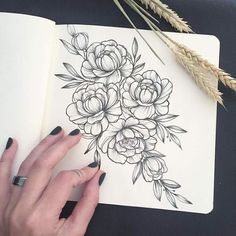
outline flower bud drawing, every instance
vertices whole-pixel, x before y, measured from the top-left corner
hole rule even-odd
[[[87,49],[89,41],[87,33],[85,33],[81,32],[83,33],[78,33],[74,35],[73,36],[71,42],[74,47],[78,50],[82,50],[83,51]]]

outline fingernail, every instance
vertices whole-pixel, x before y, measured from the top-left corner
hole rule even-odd
[[[75,136],[79,134],[80,132],[80,130],[78,129],[76,129],[72,131],[68,134],[71,136]]]
[[[93,162],[89,164],[88,167],[92,168],[96,168],[98,165],[98,163],[97,162]]]
[[[63,129],[59,126],[56,127],[56,128],[51,131],[50,135],[57,135],[59,133],[61,133],[59,132]]]
[[[100,176],[99,181],[99,185],[101,186],[105,178],[106,174],[107,173],[104,173]]]
[[[6,149],[5,147],[6,150],[10,148],[13,142],[13,139],[11,138],[9,138],[6,145]]]

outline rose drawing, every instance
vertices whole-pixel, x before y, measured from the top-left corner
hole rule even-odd
[[[137,118],[140,119],[144,119],[151,118],[155,115],[164,115],[168,113],[169,109],[169,103],[168,99],[172,91],[173,86],[171,82],[167,79],[161,79],[159,75],[154,71],[150,70],[145,72],[141,75],[134,75],[136,76],[126,78],[122,86],[123,92],[122,94],[123,106]]]
[[[140,177],[143,182],[147,184],[152,184],[154,196],[158,201],[161,201],[163,192],[166,196],[166,200],[174,207],[177,208],[176,201],[187,204],[193,204],[181,195],[177,194],[176,190],[182,186],[173,180],[163,178],[168,170],[163,154],[158,151],[167,141],[175,144],[182,149],[181,142],[178,135],[188,132],[176,125],[169,125],[168,122],[173,120],[179,116],[175,115],[169,113],[170,107],[170,98],[173,88],[172,82],[166,78],[163,79],[156,71],[150,70],[144,71],[145,63],[140,62],[141,56],[138,51],[138,41],[134,38],[130,52],[125,46],[118,43],[114,40],[108,40],[90,43],[88,33],[78,32],[74,26],[68,26],[68,32],[71,37],[70,42],[60,39],[67,51],[78,58],[78,65],[74,66],[69,63],[65,62],[63,64],[68,73],[64,74],[56,74],[57,77],[67,83],[62,89],[73,89],[71,100],[66,109],[66,114],[70,122],[71,122],[81,130],[83,138],[87,140],[86,148],[84,154],[86,159],[88,153],[92,154],[95,162],[100,166],[104,158],[108,158],[113,162],[119,164],[129,164],[132,169],[132,181],[134,185]],[[74,68],[80,68],[79,72]]]
[[[116,122],[121,114],[121,109],[120,102],[118,99],[118,89],[116,85],[112,84],[105,86],[101,83],[91,84],[87,84],[84,86],[78,87],[73,96],[73,102],[68,107],[66,112],[72,122],[76,124],[86,133],[94,135],[97,135],[106,130],[109,124]]]
[[[116,43],[114,40],[107,40],[109,41],[104,41],[100,43],[93,43],[88,49],[86,53],[86,60],[82,64],[81,72],[85,77],[96,80],[99,80],[99,82],[110,83],[116,83],[120,81],[122,77],[126,77],[130,76],[133,69],[133,65],[127,55],[127,51],[125,47]]]
[[[107,154],[110,159],[115,162],[123,164],[126,162],[133,164],[139,162],[142,158],[142,153],[146,151],[154,150],[156,143],[156,139],[150,135],[148,128],[136,119],[131,117],[126,120],[120,119],[115,123],[110,125],[108,129],[102,134],[99,143],[99,145],[102,151]]]

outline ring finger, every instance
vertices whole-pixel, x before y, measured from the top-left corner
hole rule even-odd
[[[64,136],[64,132],[61,127],[58,126],[45,138],[39,143],[39,145],[34,148],[28,156],[22,163],[17,174],[17,176],[24,176],[28,177],[28,175],[35,161],[49,148],[54,144],[60,140]],[[10,201],[8,208],[8,211],[11,211],[18,201],[19,198],[22,192],[23,188],[16,186],[12,185],[12,193]]]

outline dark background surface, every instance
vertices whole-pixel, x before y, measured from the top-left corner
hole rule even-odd
[[[218,106],[216,152],[215,185],[214,210],[210,214],[206,215],[147,209],[139,208],[123,207],[108,205],[99,205],[86,235],[89,236],[147,236],[151,235],[158,236],[176,235],[185,236],[231,236],[236,235],[236,121],[236,96],[234,92],[220,85],[220,89],[224,92],[224,99],[228,112]],[[162,0],[167,3],[189,22],[195,32],[215,35],[221,40],[221,51],[220,66],[231,74],[236,75],[236,0]],[[26,0],[22,1],[16,0],[0,0],[0,11],[23,13],[45,17],[53,20],[60,24],[71,23],[108,25],[114,26],[130,27],[126,20],[115,6],[111,0],[50,0],[46,1],[40,0]],[[126,8],[139,28],[146,28],[145,23],[136,15],[126,7]],[[75,203],[69,202],[63,212],[64,216],[68,215]],[[161,19],[161,28],[164,30],[172,31],[171,27]]]

